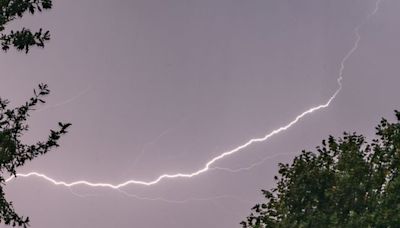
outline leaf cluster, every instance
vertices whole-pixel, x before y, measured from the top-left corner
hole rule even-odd
[[[292,165],[279,163],[279,175],[275,177],[278,186],[270,190],[261,190],[267,201],[254,206],[250,215],[241,224],[244,228],[281,227],[398,227],[400,223],[400,172],[400,112],[394,111],[398,121],[391,123],[384,118],[376,128],[376,138],[371,143],[367,143],[364,136],[353,133],[345,133],[342,137],[337,139],[332,136],[322,141],[322,145],[318,147],[316,152],[304,151],[294,159]]]
[[[49,31],[43,31],[43,29],[39,29],[37,32],[33,32],[29,29],[23,28],[17,31],[12,30],[8,33],[4,32],[6,25],[10,22],[18,18],[22,18],[25,13],[35,14],[38,10],[40,12],[43,10],[52,9],[52,0],[0,0],[0,44],[3,51],[9,50],[11,46],[14,46],[17,50],[22,51],[29,52],[30,47],[35,46],[40,47],[44,47],[44,43],[50,39],[50,35]]]
[[[59,146],[59,141],[62,135],[66,134],[68,128],[71,124],[58,122],[58,130],[51,130],[47,140],[38,142],[31,145],[24,144],[21,140],[22,135],[29,129],[28,123],[26,123],[31,111],[33,111],[38,104],[45,103],[44,97],[50,93],[47,84],[39,84],[38,90],[34,89],[34,95],[24,104],[15,108],[8,108],[9,104],[9,100],[4,100],[0,98],[0,223],[5,223],[6,225],[21,226],[26,227],[29,222],[29,218],[19,216],[14,210],[11,202],[8,202],[5,198],[3,187],[5,184],[5,175],[12,175],[16,177],[16,169],[21,166],[23,166],[26,162],[46,153],[51,149]]]

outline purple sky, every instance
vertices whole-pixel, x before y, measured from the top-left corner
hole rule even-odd
[[[52,90],[47,106],[33,114],[30,123],[31,131],[24,139],[29,143],[46,137],[49,129],[56,127],[57,121],[68,121],[74,123],[69,133],[63,140],[60,148],[36,159],[19,170],[24,173],[36,171],[63,181],[86,180],[116,184],[130,179],[151,180],[164,173],[191,172],[202,168],[211,158],[235,147],[254,137],[260,137],[285,124],[310,107],[325,103],[336,89],[340,61],[353,45],[355,38],[353,29],[364,21],[375,6],[375,0],[237,0],[167,1],[155,0],[115,1],[93,0],[57,0],[51,11],[16,22],[12,26],[43,27],[52,31],[52,39],[45,49],[34,49],[27,55],[13,51],[0,54],[1,76],[0,97],[10,99],[15,106],[31,96],[33,88],[40,82],[47,82]],[[150,187],[130,185],[121,191],[80,186],[71,189],[53,185],[39,178],[20,178],[7,184],[7,195],[21,214],[30,216],[32,228],[109,227],[165,227],[170,228],[239,227],[239,222],[249,214],[252,206],[262,200],[260,189],[273,187],[278,162],[288,162],[303,149],[312,149],[330,134],[338,136],[345,130],[362,132],[369,137],[373,136],[374,127],[382,116],[392,118],[393,110],[399,107],[400,18],[400,1],[385,0],[381,5],[379,12],[361,28],[359,48],[346,63],[342,91],[328,109],[312,114],[290,129],[265,142],[254,145],[216,164],[219,166],[234,169],[248,166],[270,155],[264,163],[248,171],[233,173],[221,171],[211,171],[191,179],[167,180]]]

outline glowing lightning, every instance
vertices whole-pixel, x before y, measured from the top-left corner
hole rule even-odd
[[[342,83],[345,64],[354,52],[358,49],[358,45],[361,39],[359,32],[361,25],[359,25],[354,30],[356,37],[355,41],[352,47],[343,58],[340,64],[339,74],[337,79],[338,87],[334,94],[330,97],[326,103],[313,107],[305,111],[296,117],[292,121],[260,138],[254,138],[239,146],[231,150],[225,152],[213,158],[206,163],[204,167],[191,173],[162,174],[154,180],[146,181],[132,179],[119,184],[101,183],[93,183],[88,181],[82,180],[68,183],[63,181],[58,181],[43,174],[35,172],[31,172],[26,174],[20,173],[15,175],[19,177],[33,177],[31,176],[39,177],[53,184],[67,187],[71,187],[79,185],[84,185],[92,187],[104,187],[114,189],[119,189],[132,184],[148,186],[154,185],[159,183],[164,179],[187,178],[191,178],[199,175],[213,169],[212,165],[219,161],[244,149],[255,143],[266,141],[273,136],[290,128],[295,124],[308,115],[314,112],[327,108],[336,97],[342,89]],[[367,20],[378,12],[380,4],[382,0],[378,0],[372,13],[368,15]],[[7,178],[6,182],[11,181],[14,177]]]
[[[88,85],[85,89],[76,95],[62,102],[52,105],[47,105],[42,108],[36,110],[36,112],[41,112],[51,108],[56,108],[65,105],[74,101],[83,96],[87,93],[92,89],[92,86],[90,85]]]
[[[264,157],[263,159],[248,166],[235,169],[228,168],[222,167],[214,167],[211,169],[215,170],[219,170],[234,173],[245,171],[248,171],[262,164],[269,159],[285,154],[281,154],[269,156]],[[339,79],[342,78],[344,69],[345,67],[345,63],[349,57],[353,54],[353,52],[357,50],[358,46],[358,44],[361,38],[359,32],[359,30],[362,25],[358,25],[354,30],[354,32],[356,36],[356,40],[352,48],[344,57],[341,62],[340,66],[339,75]],[[377,0],[375,4],[375,7],[373,11],[369,14],[368,15],[366,20],[364,21],[366,22],[373,16],[378,12],[379,8],[380,5],[383,0]]]
[[[335,98],[340,91],[342,87],[341,81],[343,76],[340,76],[337,81],[338,81],[339,87],[330,99],[326,103],[312,108],[306,111],[299,115],[292,121],[286,125],[275,130],[261,138],[254,138],[239,146],[229,151],[223,153],[207,162],[205,166],[201,169],[192,173],[188,173],[164,174],[155,179],[151,181],[129,180],[120,184],[115,185],[107,183],[93,183],[86,181],[77,181],[69,183],[62,181],[57,181],[45,175],[36,172],[32,172],[27,174],[22,174],[18,173],[17,176],[22,177],[28,177],[33,176],[40,177],[56,185],[62,185],[68,187],[72,187],[78,185],[86,185],[92,187],[108,187],[114,189],[118,189],[126,186],[131,184],[144,185],[148,186],[153,185],[159,183],[162,179],[183,178],[191,178],[199,175],[203,173],[208,171],[212,165],[218,161],[243,149],[257,142],[262,142],[279,133],[286,130],[292,126],[307,115],[321,109],[327,108]],[[7,182],[15,178],[12,176],[5,181]]]
[[[175,128],[181,124],[186,121],[187,118],[186,117],[184,118],[176,124],[175,123],[174,127],[170,127],[165,130],[160,134],[152,140],[146,143],[142,146],[142,149],[138,156],[135,158],[131,165],[131,166],[135,166],[139,160],[145,152],[147,149],[149,147],[156,144],[156,142],[162,138],[166,135],[170,133],[170,132],[175,130]]]
[[[193,202],[199,202],[212,201],[226,199],[235,200],[244,203],[252,203],[252,201],[248,200],[244,200],[238,197],[231,195],[223,195],[205,198],[197,198],[193,197],[181,200],[168,199],[160,197],[153,198],[140,196],[135,194],[131,194],[124,191],[120,189],[117,190],[128,197],[134,198],[138,200],[153,201],[159,201],[167,203],[178,204],[183,204]]]
[[[277,154],[264,157],[263,159],[246,167],[243,167],[235,169],[228,168],[222,167],[214,167],[210,168],[210,172],[212,170],[217,170],[224,171],[228,172],[235,173],[246,171],[248,171],[256,167],[261,165],[267,161],[267,160],[284,155],[293,155],[293,153],[281,153]]]
[[[120,184],[115,185],[108,183],[93,183],[86,181],[77,181],[69,183],[62,181],[57,181],[43,174],[35,172],[31,172],[27,174],[18,173],[17,176],[22,177],[28,177],[33,176],[40,177],[56,185],[61,185],[66,187],[70,187],[78,185],[86,185],[92,187],[108,187],[114,189],[118,189],[126,186],[131,184],[144,185],[148,186],[153,185],[159,183],[162,179],[183,178],[189,178],[197,176],[203,173],[208,171],[213,164],[222,159],[228,156],[238,152],[247,147],[257,142],[262,142],[279,133],[286,130],[295,124],[303,118],[309,114],[321,109],[327,108],[330,104],[336,97],[342,88],[342,83],[341,83],[344,67],[342,67],[340,71],[340,75],[337,80],[339,87],[326,103],[309,109],[296,117],[293,121],[290,122],[286,125],[275,130],[261,138],[254,138],[239,146],[229,151],[223,153],[207,162],[205,166],[201,169],[191,173],[164,174],[155,179],[151,181],[129,180]],[[356,50],[360,37],[358,35],[354,46],[346,57],[342,62],[342,66],[344,66],[343,62]],[[12,176],[5,181],[7,182],[15,178]]]

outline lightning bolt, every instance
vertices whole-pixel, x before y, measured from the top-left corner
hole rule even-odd
[[[244,203],[253,203],[252,201],[248,200],[244,200],[235,196],[231,195],[223,195],[210,197],[204,198],[197,198],[193,197],[181,200],[168,199],[160,197],[155,197],[155,198],[140,196],[135,194],[131,194],[120,189],[117,190],[126,196],[134,198],[138,200],[153,201],[159,201],[167,203],[176,204],[183,204],[193,202],[200,202],[211,201],[227,199],[235,200]]]
[[[345,55],[340,64],[340,68],[339,72],[340,76],[343,76],[343,72],[345,67],[345,63],[350,56],[356,51],[358,47],[358,46],[359,41],[360,43],[361,37],[359,33],[359,29],[364,25],[362,24],[356,27],[355,26],[354,32],[356,36],[356,40],[352,48],[349,52]],[[261,161],[254,163],[249,166],[235,169],[233,169],[222,167],[214,167],[215,170],[221,170],[223,171],[235,173],[244,171],[248,171],[262,164],[267,160],[277,156],[265,156]],[[364,23],[366,22],[379,11],[380,4],[385,0],[377,0],[375,3],[375,7],[373,11],[369,14],[368,14],[367,18]]]
[[[369,20],[369,18],[373,16],[378,12],[380,5],[383,0],[377,0],[375,3],[375,7],[373,11],[368,15],[367,20]]]
[[[212,165],[221,160],[227,157],[237,153],[250,146],[256,143],[264,142],[275,135],[287,130],[307,116],[315,112],[328,108],[335,99],[342,89],[343,85],[342,84],[346,62],[358,48],[361,37],[359,31],[362,24],[354,28],[354,33],[356,37],[352,47],[346,54],[341,61],[337,81],[338,87],[331,97],[325,103],[308,109],[297,116],[285,125],[274,130],[262,137],[257,138],[253,138],[231,150],[224,152],[208,161],[201,169],[188,173],[163,174],[152,180],[148,181],[132,179],[119,184],[103,183],[95,183],[84,180],[81,180],[72,182],[58,181],[46,175],[37,172],[23,173],[16,173],[17,177],[36,177],[41,178],[57,186],[72,187],[80,185],[83,185],[91,187],[101,187],[113,189],[120,189],[129,185],[139,185],[150,186],[155,185],[166,179],[187,178],[192,178],[204,173],[213,169]],[[377,0],[374,10],[368,15],[365,22],[378,12],[380,4],[384,0]],[[16,178],[12,176],[5,180],[8,182]]]
[[[219,170],[234,173],[236,173],[244,171],[248,171],[256,167],[261,165],[267,161],[268,160],[277,157],[285,155],[293,155],[293,153],[279,153],[281,154],[277,154],[264,157],[263,159],[250,165],[246,167],[243,167],[235,169],[228,168],[222,167],[214,167],[210,168],[210,172],[212,170]]]
[[[76,95],[64,101],[57,103],[53,105],[47,105],[42,108],[35,110],[37,112],[41,112],[52,108],[56,108],[67,104],[70,103],[83,96],[87,93],[92,89],[92,85],[88,85],[85,89]]]
[[[183,178],[191,178],[197,176],[210,170],[211,166],[218,161],[226,157],[236,153],[253,144],[258,142],[262,142],[267,140],[273,136],[279,133],[288,129],[298,122],[306,116],[318,110],[327,108],[336,97],[342,88],[342,78],[344,67],[343,62],[352,54],[348,54],[342,63],[342,67],[340,72],[340,76],[337,80],[339,87],[326,103],[309,109],[299,115],[293,120],[284,126],[274,130],[268,134],[263,137],[259,138],[255,138],[251,139],[245,143],[229,151],[227,151],[217,156],[212,159],[201,169],[191,173],[164,174],[153,180],[149,181],[134,180],[130,180],[116,185],[108,183],[94,183],[84,180],[72,182],[68,183],[63,181],[58,181],[43,174],[35,172],[31,172],[26,174],[20,173],[15,174],[18,177],[29,177],[34,176],[39,177],[48,181],[56,185],[61,185],[67,187],[71,187],[79,185],[86,185],[92,187],[106,187],[114,189],[119,189],[128,185],[134,184],[141,185],[149,186],[154,185],[158,183],[164,179]],[[354,46],[349,53],[351,53],[355,51],[361,36],[357,36],[356,42]],[[5,181],[7,182],[11,181],[15,176],[11,176]]]
[[[164,137],[172,131],[173,131],[180,125],[184,123],[187,119],[187,117],[184,118],[172,127],[167,128],[167,129],[162,132],[156,137],[152,140],[148,142],[143,145],[141,151],[137,157],[134,160],[131,165],[131,166],[135,166],[139,160],[150,146],[152,146],[156,145],[157,141]]]
[[[121,189],[117,189],[117,191],[127,197],[137,199],[135,200],[148,201],[154,201],[166,203],[171,204],[183,204],[195,202],[206,202],[211,201],[222,200],[226,199],[233,200],[246,204],[250,203],[254,203],[252,201],[240,198],[238,196],[232,195],[221,195],[205,197],[192,197],[181,199],[172,199],[161,197],[151,197],[143,196],[136,194],[130,193]],[[102,196],[99,194],[82,194],[77,192],[72,188],[68,188],[72,194],[80,198],[97,197]],[[224,168],[220,169],[225,171]],[[230,171],[232,170],[228,170],[226,171]]]
[[[211,169],[215,170],[219,170],[228,172],[235,173],[246,171],[248,171],[258,166],[262,165],[266,161],[272,158],[277,157],[283,155],[290,155],[290,153],[281,153],[281,154],[269,156],[264,157],[263,159],[248,166],[234,169],[222,167],[214,167]],[[361,38],[360,33],[359,35],[359,30],[362,26],[363,25],[358,25],[360,26],[355,27],[354,32],[356,36],[356,39],[354,45],[344,57],[340,63],[339,78],[343,78],[343,74],[345,66],[345,64],[347,60],[358,48],[358,43],[360,42]],[[377,0],[375,3],[375,7],[373,11],[369,14],[368,15],[366,20],[364,21],[366,22],[373,16],[378,12],[379,8],[380,5],[383,0]]]
[[[251,139],[245,143],[229,151],[227,151],[215,157],[206,163],[206,165],[201,169],[191,173],[164,174],[153,180],[149,181],[133,180],[129,180],[125,182],[116,185],[108,183],[94,183],[84,180],[72,182],[68,183],[63,181],[58,181],[43,174],[35,172],[31,172],[26,174],[20,173],[16,174],[16,176],[21,177],[29,177],[34,176],[39,177],[48,181],[56,185],[61,185],[67,187],[71,187],[79,185],[86,185],[92,187],[106,187],[114,189],[119,189],[128,185],[132,184],[149,186],[154,185],[158,183],[164,179],[185,178],[191,178],[197,176],[210,170],[211,166],[218,161],[226,157],[236,153],[253,144],[258,142],[262,142],[267,140],[273,136],[283,131],[285,131],[301,120],[301,119],[310,114],[318,110],[322,109],[327,108],[336,97],[342,88],[342,75],[337,80],[339,87],[330,99],[324,104],[311,108],[299,115],[293,120],[284,126],[274,130],[268,134],[263,137],[259,138],[255,138]],[[11,181],[15,176],[11,176],[5,181],[7,182]]]

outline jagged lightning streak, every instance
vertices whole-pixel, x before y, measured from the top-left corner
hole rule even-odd
[[[375,15],[378,11],[381,3],[383,0],[377,0],[375,3],[375,7],[373,11],[372,10],[371,14],[368,15],[367,19],[368,21],[370,17]]]
[[[234,173],[236,173],[244,171],[248,171],[256,167],[261,165],[267,161],[268,160],[277,157],[285,155],[293,155],[293,153],[281,153],[277,154],[264,157],[263,159],[250,165],[246,167],[236,168],[236,169],[221,167],[216,166],[210,168],[210,172],[212,170],[219,170]]]
[[[309,109],[299,115],[293,120],[284,126],[274,130],[268,134],[263,137],[259,138],[255,138],[251,139],[245,143],[229,151],[227,151],[217,156],[212,159],[201,169],[191,173],[164,174],[155,179],[151,181],[131,180],[121,183],[116,185],[108,183],[94,183],[87,181],[82,180],[68,183],[63,181],[58,181],[43,174],[35,172],[31,172],[26,174],[20,173],[17,174],[18,177],[29,177],[34,176],[42,178],[56,185],[61,185],[67,187],[72,187],[78,185],[86,185],[92,187],[106,187],[114,189],[118,189],[126,186],[132,184],[143,185],[148,186],[153,185],[158,183],[164,179],[183,178],[191,178],[199,175],[210,170],[211,166],[218,161],[230,155],[234,154],[251,145],[258,142],[262,142],[283,131],[285,131],[291,127],[303,118],[308,115],[318,110],[322,109],[327,108],[336,97],[343,87],[341,82],[343,78],[342,76],[344,68],[344,66],[341,70],[340,76],[337,80],[339,87],[326,103]],[[361,36],[357,36],[356,44],[349,53],[351,53],[355,51]],[[5,181],[7,182],[11,181],[14,177],[12,176]],[[352,54],[347,54],[345,60],[346,59]]]
[[[35,110],[37,112],[41,112],[52,108],[56,108],[70,103],[85,95],[87,93],[92,89],[92,85],[88,85],[86,88],[74,96],[64,101],[51,105],[46,105],[42,108]]]
[[[18,173],[17,176],[22,177],[29,177],[34,176],[42,178],[56,185],[61,185],[67,187],[72,187],[78,185],[86,185],[92,187],[106,187],[114,189],[118,189],[126,186],[132,184],[143,185],[148,186],[153,185],[158,183],[164,179],[183,178],[191,178],[199,175],[210,170],[211,166],[218,161],[230,155],[234,154],[251,145],[258,142],[262,142],[279,133],[288,129],[295,124],[300,120],[309,114],[321,109],[327,108],[330,104],[336,97],[342,88],[342,75],[337,80],[339,86],[335,93],[330,98],[326,103],[309,109],[296,117],[296,118],[284,126],[274,130],[268,134],[263,137],[259,138],[255,138],[251,139],[245,143],[229,151],[227,151],[215,157],[208,162],[206,164],[203,168],[194,172],[188,173],[164,174],[155,179],[151,181],[131,180],[118,184],[114,185],[109,183],[94,183],[87,181],[82,180],[68,183],[63,181],[58,181],[43,174],[35,172],[31,172],[27,174]],[[15,178],[12,176],[5,181],[7,182]]]
[[[143,196],[136,194],[130,193],[121,189],[115,189],[122,194],[127,197],[137,199],[135,200],[150,201],[157,201],[172,204],[183,204],[195,202],[203,202],[221,200],[227,199],[236,201],[247,204],[249,203],[253,203],[252,201],[240,198],[238,196],[232,195],[221,195],[206,197],[192,197],[181,199],[172,199],[161,197],[153,197]],[[102,196],[99,194],[82,194],[77,192],[72,188],[68,188],[72,194],[80,198],[97,197]],[[226,170],[228,171],[236,172],[232,170]],[[221,169],[225,171],[225,170],[226,169],[222,168]]]
[[[359,29],[364,25],[362,24],[361,24],[356,27],[355,26],[354,32],[356,36],[356,38],[355,42],[352,47],[346,55],[345,55],[340,64],[339,75],[339,79],[340,81],[342,77],[343,79],[343,74],[345,66],[345,64],[348,58],[358,49],[358,45],[361,39],[361,37],[359,33]],[[263,158],[263,159],[248,166],[234,169],[222,167],[213,167],[213,170],[220,170],[228,172],[235,173],[244,171],[248,171],[262,164],[266,161],[277,156],[267,156]],[[373,11],[369,14],[368,14],[366,19],[364,23],[366,22],[373,16],[378,12],[380,5],[383,0],[377,0],[375,3],[375,7]]]
[[[148,148],[149,147],[155,145],[157,142],[159,140],[168,134],[172,131],[174,131],[176,128],[187,120],[187,117],[185,117],[172,127],[167,128],[167,129],[162,132],[152,140],[148,142],[143,145],[141,151],[137,157],[134,160],[131,165],[132,167],[136,166],[137,163],[142,156]]]
[[[136,194],[129,193],[126,191],[121,190],[123,189],[115,189],[122,194],[127,197],[137,199],[135,200],[152,201],[158,201],[166,203],[175,204],[184,204],[194,202],[205,202],[210,201],[221,200],[225,199],[234,200],[243,203],[253,203],[252,201],[240,198],[238,196],[230,195],[222,195],[206,197],[193,197],[182,199],[170,199],[162,197],[151,197],[143,196]],[[74,191],[73,192],[73,188],[69,188],[72,194],[78,197],[83,198],[93,197],[97,197],[102,196],[99,194],[81,194]]]
[[[70,187],[81,185],[85,185],[91,187],[104,187],[114,189],[119,189],[132,184],[148,186],[154,185],[159,183],[164,179],[187,178],[195,177],[212,169],[212,165],[219,161],[244,149],[255,143],[266,141],[273,136],[290,128],[305,117],[316,111],[326,109],[336,98],[342,89],[342,83],[344,72],[346,62],[358,48],[361,38],[359,30],[362,24],[354,28],[354,33],[356,37],[355,41],[353,45],[340,62],[339,74],[337,80],[338,88],[328,100],[326,103],[310,108],[294,118],[292,121],[281,127],[272,131],[263,137],[251,139],[245,143],[231,150],[225,152],[213,158],[206,163],[204,167],[196,171],[189,173],[163,174],[152,180],[148,181],[136,180],[132,179],[119,184],[103,183],[94,183],[84,180],[76,181],[72,182],[58,181],[43,174],[36,172],[32,172],[25,174],[21,173],[17,173],[16,176],[21,177],[39,177],[55,185]],[[367,17],[366,21],[368,21],[370,17],[374,15],[378,12],[380,4],[383,0],[377,0],[375,8]],[[7,178],[6,182],[8,182],[15,178],[14,176]]]
[[[235,200],[244,203],[254,203],[251,201],[242,199],[236,196],[230,195],[223,195],[215,196],[211,197],[201,198],[192,197],[180,200],[163,198],[164,197],[155,197],[155,198],[140,196],[135,194],[131,194],[127,192],[120,189],[116,189],[123,194],[128,197],[134,198],[138,200],[153,201],[159,201],[167,203],[176,204],[183,204],[193,202],[202,202],[219,200],[226,199]]]

